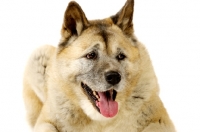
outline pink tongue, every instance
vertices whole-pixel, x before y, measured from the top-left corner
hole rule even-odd
[[[118,104],[117,102],[107,98],[105,93],[103,92],[98,92],[99,97],[100,95],[100,99],[99,103],[97,100],[96,104],[99,108],[102,115],[106,117],[113,117],[117,114],[118,110]]]

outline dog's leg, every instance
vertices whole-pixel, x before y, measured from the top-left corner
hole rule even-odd
[[[25,87],[24,85],[24,92],[23,90],[25,101],[24,99],[26,109],[27,111],[27,119],[31,127],[33,128],[35,124],[40,113],[42,107],[42,103],[31,88],[29,84],[25,83],[24,82]]]
[[[49,67],[50,59],[51,61],[51,56],[54,55],[55,51],[55,49],[53,46],[45,45],[35,50],[30,57],[26,68],[24,76],[23,85],[24,89],[23,90],[23,94],[25,105],[25,107],[27,111],[27,115],[28,121],[32,128],[35,124],[40,114],[40,112],[46,99],[46,94],[47,90],[46,86],[47,74],[47,68]]]
[[[35,126],[37,127],[35,127],[33,132],[59,132],[56,127],[49,123],[40,123]]]

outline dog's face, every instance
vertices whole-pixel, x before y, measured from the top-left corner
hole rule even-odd
[[[129,0],[118,14],[107,19],[94,21],[88,21],[79,5],[75,2],[71,2],[66,10],[62,30],[62,37],[57,56],[57,64],[59,73],[67,85],[72,85],[71,91],[78,99],[79,97],[80,105],[84,112],[92,118],[98,120],[107,117],[114,117],[118,113],[121,104],[123,104],[130,95],[136,82],[139,71],[139,53],[136,40],[133,35],[132,13],[133,13],[133,0]]]

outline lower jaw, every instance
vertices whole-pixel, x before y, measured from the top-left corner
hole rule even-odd
[[[117,115],[111,118],[108,118],[104,116],[99,112],[95,109],[93,107],[93,110],[90,109],[89,112],[85,110],[84,109],[84,113],[92,120],[97,121],[106,121],[111,120],[117,117]]]

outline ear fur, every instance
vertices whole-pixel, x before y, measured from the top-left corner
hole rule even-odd
[[[115,24],[119,26],[126,35],[130,35],[130,37],[133,33],[133,23],[132,23],[134,7],[134,0],[127,0],[125,4],[119,12],[115,15],[111,17],[111,18]]]
[[[84,29],[89,25],[89,23],[83,11],[79,5],[74,1],[72,1],[69,3],[64,15],[64,19],[61,31],[61,34],[64,39],[69,39],[70,37],[76,35],[74,36],[79,36]]]

